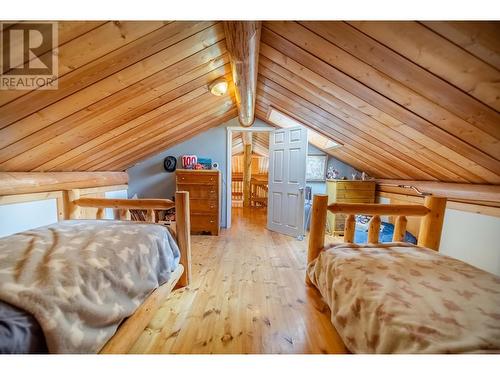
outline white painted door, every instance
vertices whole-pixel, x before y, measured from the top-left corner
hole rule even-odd
[[[269,155],[269,180],[268,203],[268,229],[288,235],[300,238],[304,235],[304,194],[306,167],[306,159],[308,143],[307,138],[307,130],[301,126],[296,128],[278,129],[270,132]]]

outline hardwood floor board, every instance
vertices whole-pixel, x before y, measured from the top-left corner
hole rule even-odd
[[[266,211],[262,209],[233,208],[233,226],[228,230],[223,230],[220,236],[192,236],[193,277],[191,285],[173,292],[158,311],[148,326],[131,349],[131,353],[233,354],[286,353],[345,353],[346,349],[330,322],[330,311],[315,290],[307,287],[304,283],[307,240],[302,241],[266,230]]]

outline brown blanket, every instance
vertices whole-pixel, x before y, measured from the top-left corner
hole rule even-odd
[[[441,255],[434,251],[400,243],[394,244],[362,245],[342,244],[325,251],[308,266],[308,274],[331,309],[331,320],[347,346],[353,353],[445,353],[500,352],[500,278],[455,259]]]
[[[32,314],[42,327],[49,351],[53,353],[97,353],[114,333],[122,320],[131,315],[151,291],[167,280],[179,262],[179,250],[173,238],[165,227],[153,224],[100,220],[84,220],[80,221],[67,221],[17,234],[0,239],[0,299]]]

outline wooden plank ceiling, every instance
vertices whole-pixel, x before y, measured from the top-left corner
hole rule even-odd
[[[252,153],[261,156],[269,157],[269,132],[251,132],[252,138]],[[242,132],[232,132],[232,156],[243,154],[244,150],[244,144],[242,134]]]
[[[0,171],[90,171],[123,170],[141,160],[237,115],[233,94],[217,97],[208,92],[208,84],[223,75],[231,84],[231,73],[222,23],[212,22],[59,22],[59,86],[58,90],[32,91],[0,91]]]
[[[266,122],[271,106],[343,145],[328,153],[375,177],[460,182],[500,184],[500,23],[470,22],[263,22],[261,34],[255,115]],[[123,170],[141,160],[237,115],[232,86],[229,95],[217,97],[208,92],[208,83],[223,75],[232,83],[223,25],[215,22],[61,22],[60,27],[60,70],[59,89],[55,91],[22,91],[0,92],[0,171],[72,171]]]

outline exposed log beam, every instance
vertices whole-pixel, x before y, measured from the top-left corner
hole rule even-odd
[[[224,27],[226,38],[226,44],[230,55],[230,59],[235,87],[235,92],[236,100],[239,116],[239,122],[244,126],[251,126],[255,118],[255,106],[258,64],[259,50],[261,30],[261,21],[226,21]]]
[[[451,199],[462,199],[478,201],[500,202],[500,185],[472,184],[452,183],[448,183],[429,181],[394,180],[384,179],[377,179],[376,184],[384,186],[406,186],[413,187],[424,193],[429,193],[437,197],[443,197]]]
[[[128,175],[124,172],[29,172],[0,172],[0,195],[6,195],[30,193],[95,187],[127,184],[128,180]]]

